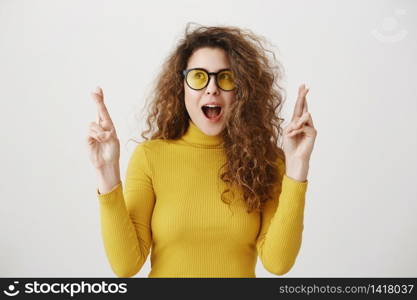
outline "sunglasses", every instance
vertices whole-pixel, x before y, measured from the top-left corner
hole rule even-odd
[[[185,78],[187,84],[191,89],[196,90],[201,90],[208,86],[211,78],[210,74],[211,75],[215,75],[216,79],[217,86],[221,89],[225,91],[230,91],[234,89],[235,85],[232,72],[230,69],[223,69],[216,72],[209,72],[202,68],[194,68],[190,69],[184,70],[183,69],[182,74]]]

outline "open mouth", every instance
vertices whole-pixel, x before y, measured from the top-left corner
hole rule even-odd
[[[217,120],[220,116],[222,111],[222,107],[221,106],[213,105],[205,105],[201,107],[204,114],[208,119],[213,120]]]

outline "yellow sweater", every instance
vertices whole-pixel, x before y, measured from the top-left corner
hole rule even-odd
[[[278,160],[281,181],[273,201],[268,201],[263,213],[252,212],[248,215],[244,201],[232,201],[230,207],[220,199],[221,191],[227,186],[218,177],[218,170],[226,162],[222,147],[222,140],[220,136],[207,136],[191,121],[186,133],[179,140],[163,140],[159,139],[143,141],[135,148],[127,166],[125,185],[121,183],[105,194],[101,194],[96,190],[100,208],[101,232],[107,257],[113,272],[119,277],[131,277],[141,269],[151,251],[151,270],[147,277],[255,277],[255,267],[259,256],[265,269],[276,275],[282,275],[288,272],[294,264],[302,242],[305,197],[308,181],[300,182],[286,176],[284,162]]]

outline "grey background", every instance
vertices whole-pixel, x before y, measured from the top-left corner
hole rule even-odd
[[[410,1],[238,1],[157,1],[25,1],[0,0],[0,64],[1,136],[0,177],[1,198],[0,221],[0,277],[114,277],[106,259],[100,233],[95,171],[89,160],[85,139],[87,135],[88,123],[96,119],[96,107],[89,94],[98,84],[103,88],[106,102],[121,141],[121,170],[123,182],[127,163],[135,144],[128,139],[138,137],[146,122],[138,113],[142,108],[153,77],[183,32],[186,23],[191,21],[206,25],[230,25],[248,28],[265,37],[275,46],[276,54],[285,67],[286,77],[283,84],[287,91],[284,117],[288,119],[293,109],[299,84],[304,83],[310,88],[308,103],[318,134],[310,165],[303,243],[296,263],[286,277],[417,276],[417,246],[416,137],[417,87],[416,54],[417,2]],[[277,277],[266,271],[258,260],[257,277]],[[146,277],[150,270],[149,259],[136,277]]]

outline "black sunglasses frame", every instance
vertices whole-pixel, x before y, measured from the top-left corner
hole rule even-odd
[[[181,72],[184,77],[185,80],[187,85],[192,89],[195,90],[202,90],[208,86],[210,82],[211,78],[211,75],[215,75],[217,87],[224,91],[233,91],[236,87],[230,90],[226,90],[220,87],[219,83],[218,82],[218,74],[224,71],[232,71],[228,68],[222,69],[217,72],[210,72],[203,68],[190,68],[192,69],[188,69],[184,70]],[[194,71],[192,70],[200,70],[208,74],[208,80],[204,87],[198,89],[191,87],[187,80],[187,76],[190,71]]]

